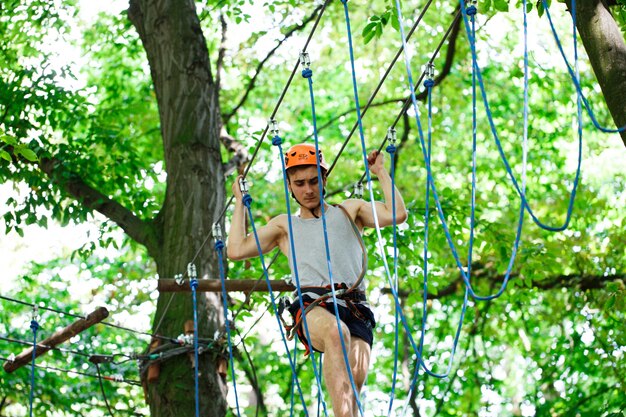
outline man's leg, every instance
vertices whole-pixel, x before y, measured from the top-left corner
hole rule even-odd
[[[362,388],[365,382],[369,367],[371,348],[367,342],[359,337],[351,337],[350,350],[349,359],[357,391],[360,394]],[[359,410],[356,398],[352,395],[353,411],[353,416],[359,416]],[[364,407],[362,403],[360,407]]]
[[[306,316],[311,345],[317,350],[324,352],[323,365],[323,376],[330,396],[335,417],[355,417],[359,414],[354,414],[354,394],[347,371],[335,316],[322,307],[314,307]],[[345,345],[352,366],[352,357],[351,337],[345,323],[341,322],[341,326]],[[355,362],[361,366],[362,354],[355,354]],[[363,373],[361,384],[365,381]],[[362,340],[354,337],[354,341]],[[362,347],[357,350],[362,353]]]

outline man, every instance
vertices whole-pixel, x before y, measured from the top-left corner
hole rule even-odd
[[[301,144],[291,147],[285,154],[288,188],[300,209],[298,214],[291,217],[294,240],[296,267],[291,252],[288,218],[286,214],[274,217],[264,226],[257,228],[257,235],[264,254],[278,247],[288,257],[294,278],[297,272],[305,306],[306,324],[310,341],[306,337],[301,320],[301,309],[297,295],[290,309],[293,315],[299,338],[307,347],[324,353],[323,373],[330,396],[335,417],[355,417],[359,414],[357,404],[346,367],[341,342],[343,336],[356,389],[360,392],[367,374],[373,337],[374,317],[365,298],[363,278],[367,262],[361,234],[364,227],[375,227],[371,203],[360,199],[348,199],[335,207],[321,200],[317,166],[318,160],[322,173],[322,186],[325,190],[327,165],[321,152],[316,156],[315,147],[309,144]],[[383,155],[375,150],[368,155],[369,171],[377,176],[384,195],[384,202],[374,202],[380,228],[393,223],[392,192],[395,192],[396,221],[399,225],[407,219],[407,213],[403,200],[398,190],[392,190],[391,178],[384,166]],[[227,256],[236,261],[259,255],[254,236],[245,233],[245,212],[238,178],[233,185],[235,204],[227,247]],[[337,307],[341,321],[341,333],[339,332],[330,287],[330,274],[337,289]],[[327,227],[330,263],[329,267],[323,230],[322,203]]]

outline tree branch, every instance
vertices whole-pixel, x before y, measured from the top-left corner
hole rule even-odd
[[[133,239],[147,248],[151,256],[156,256],[160,250],[160,246],[156,229],[153,224],[143,221],[126,208],[87,184],[83,179],[73,172],[66,170],[62,162],[55,158],[43,158],[39,163],[39,168],[53,181],[57,184],[59,188],[67,193],[89,209],[97,211],[117,224]]]
[[[353,107],[348,110],[343,111],[342,113],[338,114],[333,117],[327,122],[320,126],[316,131],[319,132],[328,127],[332,125],[338,120],[356,111],[354,107]],[[391,99],[387,99],[376,103],[372,103],[368,108],[383,106],[388,104],[392,104],[406,100],[406,98],[393,98]],[[305,138],[310,140],[314,134],[312,133]],[[361,108],[365,106],[361,105]]]
[[[623,281],[626,285],[626,273],[603,276],[583,274],[567,274],[557,275],[539,280],[533,280],[530,287],[543,290],[548,290],[562,288],[576,288],[582,290],[601,289],[605,287],[607,283],[615,281]],[[462,277],[460,276],[438,291],[437,294],[429,293],[427,299],[440,299],[453,294],[463,288],[464,284]],[[480,278],[485,278],[495,282],[500,282],[504,279],[504,275],[500,274],[492,274],[490,269],[485,268],[483,269],[476,269],[472,276],[473,279]],[[399,290],[397,296],[408,296],[409,290]],[[391,289],[385,288],[381,291],[387,294],[391,293]],[[516,278],[519,274],[511,274],[510,278]]]
[[[236,170],[241,172],[243,167],[252,159],[246,147],[236,140],[233,136],[229,135],[225,128],[223,126],[220,133],[220,139],[225,148],[234,155],[223,167],[225,178]]]
[[[220,87],[221,79],[221,75],[223,71],[224,58],[226,51],[227,29],[227,23],[222,12],[219,17],[221,28],[221,38],[217,61],[216,66],[216,83],[219,89]]]
[[[230,119],[245,103],[250,93],[254,88],[257,80],[260,74],[261,70],[267,62],[283,44],[283,43],[295,33],[301,30],[310,22],[315,19],[316,16],[324,6],[324,3],[315,8],[313,12],[299,24],[294,26],[289,30],[286,33],[282,39],[278,41],[277,45],[271,50],[268,53],[257,65],[255,72],[244,91],[244,93],[238,104],[234,106],[232,110],[223,115],[223,123],[227,124]]]

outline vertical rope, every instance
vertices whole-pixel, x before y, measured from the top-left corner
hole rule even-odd
[[[229,358],[233,388],[236,404],[237,416],[240,416],[240,411],[237,390],[232,344],[231,337],[230,321],[228,315],[228,298],[226,290],[225,277],[223,253],[224,243],[221,239],[221,231],[217,224],[218,227],[214,227],[213,235],[216,240],[215,247],[218,257],[219,271],[222,290],[223,305],[223,309],[225,324],[225,328],[227,335]]]
[[[29,413],[30,417],[34,416],[33,415],[33,406],[35,386],[35,369],[37,341],[37,331],[39,327],[39,324],[36,319],[37,313],[37,307],[35,306],[34,310],[33,319],[31,320],[30,327],[33,333],[32,363],[31,366],[31,383],[29,401]]]
[[[390,171],[392,195],[392,226],[393,248],[393,286],[396,292],[398,291],[398,261],[397,238],[396,206],[395,189],[395,155],[397,149],[395,145],[395,129],[389,131],[388,137],[390,140],[390,145],[386,146],[386,150],[390,156]],[[388,417],[391,416],[392,409],[395,396],[395,388],[397,379],[398,363],[399,335],[399,312],[402,308],[399,303],[395,303],[395,309],[394,314],[395,318],[394,333],[394,350],[393,373],[388,412]]]
[[[290,349],[287,342],[276,304],[275,296],[271,286],[263,252],[256,228],[251,208],[252,198],[248,193],[245,193],[243,197],[243,203],[246,208],[259,256],[271,301],[277,321],[283,343],[291,368],[296,384],[304,410],[305,415],[308,416],[308,412],[301,387],[297,376],[297,372],[295,364],[290,354]]]
[[[350,364],[348,354],[339,316],[338,305],[332,271],[331,257],[329,248],[327,224],[326,219],[324,195],[322,175],[318,157],[317,161],[318,187],[320,202],[322,224],[326,255],[326,258],[334,310],[338,333],[339,333],[343,357],[346,369],[360,414],[363,415],[363,412]],[[312,78],[312,70],[306,67],[302,72],[302,76],[308,80],[309,91],[312,113],[312,119],[315,142],[315,150],[317,156],[320,152],[317,130],[317,123],[315,109],[315,103]]]
[[[297,295],[300,305],[303,329],[307,340],[311,340],[308,324],[306,317],[299,277],[297,265],[297,254],[295,248],[292,217],[291,216],[291,206],[290,202],[286,169],[285,158],[282,146],[282,139],[278,134],[276,129],[271,143],[278,148],[280,157],[283,176],[283,188],[285,197],[288,225],[290,251],[293,264],[294,278]],[[328,415],[325,401],[323,399],[323,391],[321,379],[321,366],[318,368],[315,362],[316,354],[311,345],[310,357],[318,389],[318,401],[321,402],[324,411],[324,415]]]
[[[195,404],[195,416],[200,417],[199,390],[199,367],[198,342],[198,322],[197,299],[197,292],[198,282],[195,269],[195,265],[189,263],[188,268],[190,278],[190,285],[192,293],[194,332],[194,374]]]

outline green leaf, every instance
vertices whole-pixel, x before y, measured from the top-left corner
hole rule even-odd
[[[30,161],[33,162],[37,161],[38,159],[37,155],[30,149],[28,148],[23,148],[17,149],[16,147],[16,153],[20,154],[25,158]]]
[[[545,12],[544,6],[542,1],[540,0],[538,0],[536,4],[537,9],[539,18],[540,17],[542,17]]]
[[[610,296],[605,303],[604,307],[608,310],[614,307],[614,306],[616,302],[616,298],[615,294],[614,294]]]
[[[379,25],[379,23],[369,23],[364,30],[363,34],[364,40],[364,44],[368,43],[376,36],[377,32],[377,28]]]
[[[11,162],[11,157],[9,153],[3,150],[0,150],[0,158],[4,159],[9,162]]]
[[[504,0],[495,0],[494,2],[494,6],[496,10],[504,12],[507,12],[509,8],[509,6],[508,1]]]

